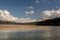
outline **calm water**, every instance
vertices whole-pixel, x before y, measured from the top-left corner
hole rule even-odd
[[[60,40],[60,27],[50,27],[47,29],[42,29],[30,30],[0,30],[0,40]]]

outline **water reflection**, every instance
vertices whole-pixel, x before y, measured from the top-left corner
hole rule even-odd
[[[54,39],[60,40],[60,30],[59,32],[60,28],[60,27],[50,27],[47,29],[42,30],[44,29],[39,30],[41,29],[31,30],[0,30],[0,40],[54,40],[52,39],[56,40]],[[53,39],[53,37],[54,37],[54,38]]]

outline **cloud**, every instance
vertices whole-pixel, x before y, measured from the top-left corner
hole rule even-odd
[[[5,21],[9,21],[22,23],[27,22],[34,22],[35,20],[36,19],[26,18],[20,18],[12,16],[9,11],[5,10],[0,10],[0,20]],[[30,11],[31,14],[35,12],[34,11]],[[28,11],[27,15],[29,13]]]
[[[33,6],[29,6],[28,8],[33,9]]]
[[[43,19],[41,20],[51,19],[59,17],[60,19],[60,9],[56,9],[58,10],[53,10],[49,11],[49,10],[42,11],[41,19]]]
[[[31,11],[25,11],[25,14],[34,14],[35,13],[34,10],[29,10]]]
[[[11,13],[6,10],[0,10],[0,20],[7,21],[13,21],[17,19],[17,18],[12,16],[12,15],[9,14]]]
[[[38,0],[36,0],[36,3],[40,3],[40,1]]]
[[[35,19],[27,18],[20,18],[19,20],[18,18],[16,22],[24,23],[31,22],[35,22],[36,20]]]

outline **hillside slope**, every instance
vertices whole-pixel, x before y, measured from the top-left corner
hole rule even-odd
[[[55,19],[50,19],[42,21],[33,22],[25,23],[19,23],[7,21],[1,21],[0,19],[0,24],[10,24],[21,25],[39,25],[46,26],[44,25],[49,26],[47,25],[52,26],[50,25],[55,26],[60,26],[60,18],[53,18]]]
[[[54,26],[52,25],[56,26],[60,26],[60,18],[56,18],[52,19],[49,19],[44,21],[38,22],[37,21],[37,25],[50,25]]]

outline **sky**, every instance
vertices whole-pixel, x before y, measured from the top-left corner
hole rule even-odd
[[[9,11],[12,16],[20,18],[29,18],[37,20],[40,20],[42,13],[47,10],[51,11],[54,10],[59,10],[60,8],[60,0],[0,0],[0,10],[5,10]]]

